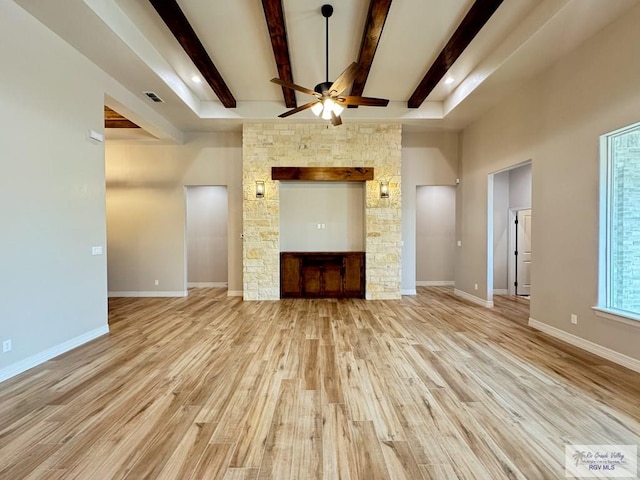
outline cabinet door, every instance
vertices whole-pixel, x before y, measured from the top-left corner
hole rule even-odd
[[[322,291],[322,268],[318,266],[304,266],[302,269],[302,274],[303,294],[306,296],[321,296],[323,292]]]
[[[298,297],[302,296],[301,274],[300,270],[301,262],[301,258],[291,255],[283,255],[281,259],[281,297]]]
[[[344,260],[344,292],[345,296],[364,298],[364,254],[353,254],[345,255]]]
[[[338,297],[343,296],[343,286],[342,265],[325,265],[323,271],[323,294],[327,297]]]

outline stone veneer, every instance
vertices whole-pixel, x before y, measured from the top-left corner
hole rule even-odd
[[[279,181],[271,181],[271,166],[303,167],[374,167],[374,181],[366,182],[365,225],[366,233],[366,298],[376,300],[401,298],[401,123],[346,123],[335,128],[322,122],[299,124],[272,122],[244,124],[243,131],[243,293],[245,300],[274,300],[280,297],[279,250]],[[380,179],[390,181],[390,199],[379,199],[379,183]],[[265,181],[265,197],[258,199],[255,195],[255,180]]]

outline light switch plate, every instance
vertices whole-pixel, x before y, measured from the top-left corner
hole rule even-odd
[[[103,250],[102,246],[93,246],[92,249],[92,255],[101,255],[103,254]]]

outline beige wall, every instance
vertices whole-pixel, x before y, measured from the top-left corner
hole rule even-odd
[[[267,300],[279,298],[279,255],[280,249],[279,226],[279,182],[270,180],[272,166],[282,166],[374,167],[374,181],[366,181],[365,219],[366,239],[366,296],[370,299],[396,299],[400,297],[401,251],[401,125],[397,123],[346,123],[337,129],[323,124],[289,124],[284,122],[244,124],[243,131],[243,179],[244,287],[243,292],[245,300]],[[381,178],[390,182],[390,199],[380,199],[378,182]],[[266,189],[265,198],[255,198],[255,180],[265,180]]]
[[[241,141],[240,134],[230,133],[188,134],[183,145],[155,145],[106,142],[108,266],[109,293],[117,294],[140,295],[185,295],[185,185],[226,185],[228,194],[228,274],[229,292],[238,294],[242,289],[242,243],[241,239],[242,207],[241,180],[242,176]]]
[[[456,239],[455,234],[455,208],[456,188],[452,186],[421,186],[416,188],[416,283],[423,286],[453,284],[454,280]]]
[[[279,182],[280,200],[280,251],[307,251],[324,252],[347,251],[365,251],[365,239],[364,216],[365,190],[363,182]]]
[[[509,199],[510,187],[509,182],[510,178],[509,171],[504,171],[494,175],[493,182],[493,285],[494,293],[499,294],[504,294],[508,292],[508,256],[511,254],[509,246]]]
[[[105,246],[104,167],[103,145],[87,138],[88,129],[102,131],[104,91],[101,86],[104,74],[82,56],[12,2],[0,2],[0,111],[0,230],[0,291],[0,340],[12,339],[13,351],[0,354],[0,381],[108,331],[106,292],[106,255],[91,256],[92,246]]]
[[[459,150],[460,136],[457,132],[431,132],[425,133],[403,132],[402,145],[402,182],[403,186],[402,197],[402,294],[416,294],[416,195],[418,186],[455,186],[458,175]]]
[[[226,285],[228,278],[228,201],[227,188],[223,186],[189,186],[185,188],[186,202],[186,229],[187,251],[187,283],[195,286]]]
[[[532,207],[533,211],[531,317],[535,320],[639,360],[640,328],[596,317],[590,308],[597,303],[598,271],[598,225],[599,135],[640,120],[640,61],[640,8],[636,8],[609,26],[543,74],[524,85],[521,90],[464,131],[462,152],[459,220],[463,245],[458,251],[456,287],[464,292],[487,299],[487,174],[530,159],[533,161]],[[579,325],[572,326],[569,319],[572,313],[578,315]],[[479,291],[474,291],[473,283],[479,283]]]

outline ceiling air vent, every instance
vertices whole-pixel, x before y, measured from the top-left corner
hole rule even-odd
[[[149,91],[144,92],[142,93],[147,96],[149,98],[154,102],[159,103],[164,103],[164,101],[153,92]]]

